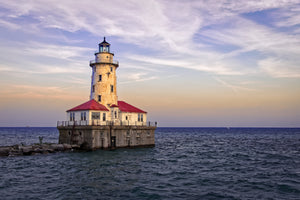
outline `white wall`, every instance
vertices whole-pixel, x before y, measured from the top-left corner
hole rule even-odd
[[[103,113],[106,113],[106,120],[104,121],[110,121],[109,114],[109,112],[107,111],[91,110],[86,110],[82,111],[71,111],[67,112],[67,120],[65,121],[70,121],[70,117],[71,113],[75,113],[75,117],[74,121],[88,121],[90,125],[92,122],[92,113],[95,112],[99,112],[100,114],[100,119],[96,121],[101,121],[102,123],[103,119]],[[82,113],[85,112],[86,114],[86,120],[81,120],[81,113]]]
[[[67,120],[65,121],[70,121],[70,117],[71,113],[75,113],[75,117],[74,121],[80,122],[81,121],[81,114],[82,112],[86,112],[86,120],[84,120],[88,122],[88,124],[92,124],[92,113],[95,112],[99,112],[100,114],[100,119],[96,120],[94,120],[94,123],[99,123],[103,124],[107,122],[103,122],[103,114],[106,113],[106,120],[104,121],[112,121],[116,122],[119,121],[129,123],[129,125],[141,125],[146,123],[147,121],[147,114],[145,113],[140,113],[124,112],[120,112],[118,108],[116,107],[113,108],[111,108],[111,111],[105,111],[93,110],[77,111],[73,111],[67,112]],[[138,121],[138,114],[143,115],[143,121]],[[117,113],[117,118],[114,118],[114,114],[115,110]],[[113,116],[111,116],[112,111],[113,111]],[[127,115],[127,119],[126,121],[126,117]]]
[[[130,125],[136,125],[134,124],[139,125],[146,122],[147,120],[147,114],[145,113],[140,113],[140,115],[143,115],[143,121],[138,122],[138,115],[139,113],[124,112],[120,112],[119,119],[123,122],[128,121]],[[127,115],[127,119],[126,121],[126,117]]]

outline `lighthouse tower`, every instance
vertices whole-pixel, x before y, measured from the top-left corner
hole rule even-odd
[[[116,84],[117,86],[116,70],[119,65],[118,61],[113,61],[114,54],[110,52],[110,44],[106,41],[104,36],[103,42],[99,43],[99,51],[95,55],[95,60],[90,61],[90,66],[92,69],[91,91],[90,96],[90,100],[94,99],[99,103],[109,108],[111,104],[112,105],[117,105],[118,98],[117,97],[117,89]]]

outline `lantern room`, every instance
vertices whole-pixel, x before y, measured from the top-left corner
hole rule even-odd
[[[106,52],[110,53],[110,45],[107,41],[106,43],[105,36],[103,42],[102,41],[99,45],[99,53]]]

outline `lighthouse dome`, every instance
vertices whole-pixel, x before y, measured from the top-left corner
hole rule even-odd
[[[99,43],[99,53],[106,52],[108,52],[109,54],[110,50],[110,44],[106,41],[105,36],[103,42]]]

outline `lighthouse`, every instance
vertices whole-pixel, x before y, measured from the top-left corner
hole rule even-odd
[[[91,78],[90,99],[87,101],[79,105],[67,110],[67,120],[63,121],[58,121],[57,126],[60,134],[59,137],[59,143],[73,144],[78,145],[85,149],[96,149],[101,148],[105,149],[109,148],[130,147],[150,147],[155,145],[155,141],[154,136],[157,123],[147,122],[147,112],[124,101],[118,100],[117,91],[117,70],[119,66],[119,62],[114,60],[114,55],[110,49],[110,45],[104,36],[103,41],[98,44],[98,52],[95,53],[95,58],[89,62],[92,72]]]
[[[104,36],[104,40],[99,45],[99,51],[95,55],[95,60],[90,61],[90,67],[92,68],[91,87],[90,99],[93,99],[105,106],[110,107],[110,105],[117,104],[117,86],[116,88],[117,82],[116,71],[119,65],[118,61],[113,61],[114,54],[110,52],[110,44],[106,40]]]

